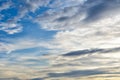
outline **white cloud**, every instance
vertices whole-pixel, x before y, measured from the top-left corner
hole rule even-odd
[[[0,7],[0,11],[10,8],[12,5],[12,4],[9,0],[8,2],[2,3],[2,5]]]
[[[26,0],[26,4],[28,5],[28,9],[33,12],[34,12],[41,7],[46,6],[49,4],[50,0]]]
[[[56,10],[53,9],[49,10],[47,10],[49,11],[44,14],[37,17],[36,22],[38,22],[42,27],[43,28],[49,30],[64,30],[73,29],[77,27],[81,24],[82,20],[83,20],[85,19],[87,15],[85,11],[86,10],[81,9],[80,6],[73,6],[69,7],[66,7],[62,9],[58,10],[60,9]]]
[[[13,46],[12,45],[7,43],[8,44],[6,44],[2,42],[0,42],[0,53],[7,53],[11,52],[11,49],[9,49]]]
[[[78,5],[82,5],[88,0],[78,0],[76,1],[72,0],[66,1],[62,0],[59,0],[55,1],[51,4],[48,5],[52,8],[63,9],[66,7],[69,7]]]
[[[119,26],[120,18],[119,20],[120,14],[119,16],[120,7],[118,2],[114,1],[102,1],[104,0],[98,1],[90,1],[92,2],[86,1],[81,4],[81,2],[74,1],[70,0],[70,1],[61,2],[60,0],[53,5],[53,9],[54,10],[48,10],[45,14],[37,16],[36,22],[40,24],[43,29],[50,30],[55,30],[59,32],[55,35],[52,43],[56,46],[55,48],[61,49],[62,49],[65,51],[69,51],[82,49],[91,48],[104,48],[119,47],[120,45],[120,43],[117,41],[120,39],[119,35],[119,31],[120,25]],[[70,5],[63,6],[62,5],[67,3]],[[76,2],[75,5],[74,6],[69,3],[72,3],[74,4],[74,2]],[[56,5],[59,4],[57,8],[54,5]],[[54,47],[52,45],[53,49]],[[62,7],[61,9],[61,5]]]
[[[59,52],[55,49],[57,48],[53,49],[53,47],[56,47],[51,43],[50,42],[49,40],[43,40],[45,41],[38,39],[40,40],[37,40],[29,38],[25,37],[27,38],[18,39],[20,38],[12,39],[4,39],[2,40],[6,42],[1,42],[0,45],[0,52],[8,53],[8,54],[14,51],[25,49],[34,48],[40,48],[39,51],[40,52],[49,53],[47,52],[52,53],[52,52],[55,53],[57,52],[55,51]],[[46,50],[42,50],[41,48],[46,48]]]
[[[1,23],[0,26],[1,26],[0,30],[7,32],[9,34],[13,34],[18,33],[22,31],[22,26],[20,24],[8,22],[9,23]]]

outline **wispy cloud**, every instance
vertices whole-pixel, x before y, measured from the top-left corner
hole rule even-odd
[[[12,6],[12,2],[11,1],[7,1],[9,2],[2,3],[0,7],[0,11],[10,8]]]
[[[85,50],[77,51],[70,52],[66,54],[63,54],[63,56],[75,56],[88,54],[89,56],[89,54],[100,53],[110,53],[111,51],[111,53],[115,52],[119,52],[120,50],[119,46],[118,48],[106,49],[89,49]]]

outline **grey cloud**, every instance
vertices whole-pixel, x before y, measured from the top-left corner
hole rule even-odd
[[[22,79],[14,78],[0,78],[0,80],[20,80]]]
[[[63,56],[76,56],[81,55],[94,53],[103,51],[103,49],[92,49],[88,50],[90,49],[87,50],[75,51],[67,53],[68,54],[63,54]]]
[[[93,69],[95,70],[78,70],[69,72],[61,73],[49,73],[48,76],[51,77],[79,77],[90,76],[100,74],[106,74],[106,72],[104,71],[97,70]]]
[[[73,26],[74,28],[74,24],[77,23],[77,24],[81,22],[79,21],[81,21],[85,18],[86,14],[83,14],[86,12],[83,10],[79,9],[79,6],[74,6],[72,7],[65,7],[64,9],[57,11],[59,12],[52,10],[53,11],[48,10],[45,15],[41,15],[37,17],[36,22],[40,24],[42,27],[43,28],[49,30],[49,29],[52,30],[63,30],[67,28],[68,29],[72,29]],[[77,20],[75,21],[77,22],[72,22],[73,19]],[[79,19],[80,20],[77,19],[78,17]]]
[[[116,52],[120,51],[120,47],[116,48],[112,48],[106,49],[89,49],[77,51],[70,52],[68,53],[62,55],[64,56],[75,56],[88,54],[99,53],[105,53]]]
[[[97,1],[91,0],[87,0],[86,2],[85,0],[83,4],[79,4],[83,1],[79,2],[75,1],[72,2],[77,4],[74,5],[74,6],[70,4],[68,6],[64,6],[64,8],[61,8],[60,6],[56,8],[57,7],[53,7],[51,11],[51,9],[46,12],[45,15],[39,16],[37,17],[36,22],[40,24],[42,27],[43,28],[49,30],[65,30],[74,29],[78,28],[82,26],[91,26],[91,24],[92,22],[95,27],[94,21],[96,24],[96,20],[98,21],[104,18],[110,18],[112,13],[113,14],[117,15],[116,14],[116,13],[119,14],[116,12],[109,12],[113,10],[118,11],[120,10],[118,7],[120,7],[119,4],[118,0],[113,0],[115,1],[109,0],[101,0]],[[58,0],[58,3],[62,5],[63,4],[65,4],[63,0],[63,2],[59,2]],[[67,2],[66,4],[72,1],[64,1]],[[44,18],[44,19],[42,18],[43,16]],[[103,23],[102,25],[104,25]],[[100,24],[99,26],[101,26]]]
[[[63,21],[68,19],[70,18],[66,16],[62,16],[64,17],[61,17],[55,20],[56,21]]]
[[[87,12],[88,16],[87,17],[84,21],[88,21],[86,22],[93,20],[91,21],[98,19],[100,17],[98,17],[100,13],[102,13],[105,9],[105,4],[103,3],[101,3],[99,4],[89,8]]]
[[[45,80],[42,78],[32,78],[34,79],[29,79],[32,80]]]
[[[87,20],[92,21],[103,18],[104,16],[102,15],[106,15],[105,12],[113,10],[116,8],[120,7],[119,3],[120,5],[120,1],[118,0],[113,0],[115,1],[111,0],[101,0],[97,1],[91,0],[89,2],[89,0],[85,3],[88,3],[87,6],[90,2],[92,5],[92,3],[98,4],[90,7],[89,7],[88,11],[87,9],[88,17],[84,20],[89,21]],[[111,12],[112,13],[107,13],[108,15],[113,13]],[[97,3],[95,3],[95,2],[96,2]]]

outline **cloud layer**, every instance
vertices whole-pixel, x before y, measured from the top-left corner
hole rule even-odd
[[[112,80],[120,80],[120,53],[119,55],[120,49],[120,22],[120,0],[80,0],[22,0],[18,1],[12,0],[8,0],[2,1],[0,0],[0,64],[0,79],[5,80],[11,79],[16,80],[26,80],[24,79],[33,80],[91,80],[107,80],[105,79]]]

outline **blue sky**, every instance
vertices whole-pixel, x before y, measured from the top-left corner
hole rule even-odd
[[[107,80],[105,79],[112,80],[120,80],[120,53],[119,55],[120,49],[120,22],[120,0],[0,0],[0,80],[11,80],[9,79],[18,80]]]

